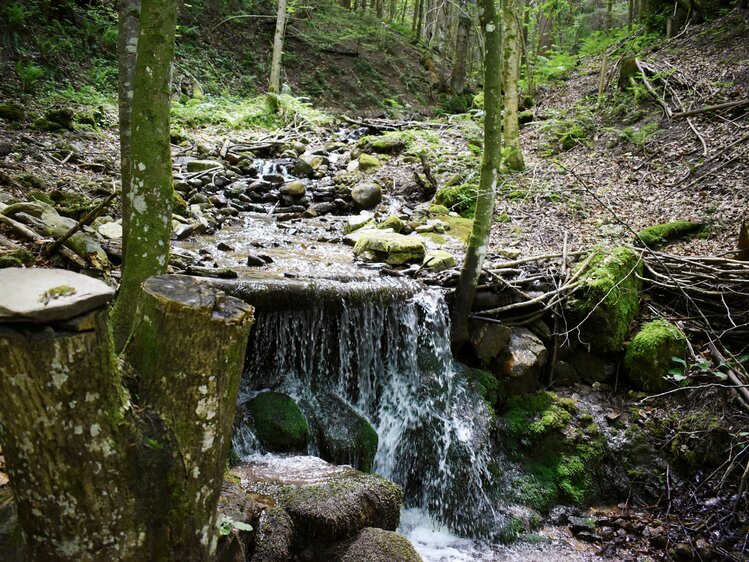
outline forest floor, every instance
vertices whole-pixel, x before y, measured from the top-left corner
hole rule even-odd
[[[638,55],[660,102],[640,83],[630,90],[618,88],[619,67],[613,64],[605,78],[607,86],[599,100],[598,89],[602,57],[586,58],[559,82],[540,87],[532,109],[533,119],[522,128],[521,139],[527,170],[506,175],[498,194],[489,260],[499,263],[510,257],[571,253],[598,245],[636,244],[636,234],[647,226],[684,219],[700,225],[695,234],[671,242],[666,250],[673,255],[734,258],[738,249],[739,227],[749,211],[749,104],[688,116],[666,116],[661,101],[675,114],[749,97],[749,12],[736,9],[712,22],[693,28]],[[286,69],[293,92],[305,93],[324,113],[300,104],[287,109],[284,115],[268,114],[264,101],[211,96],[193,104],[189,99],[174,100],[175,156],[214,151],[228,139],[235,143],[256,141],[260,138],[300,138],[323,143],[343,127],[355,128],[343,115],[371,124],[380,117],[407,124],[411,145],[403,154],[382,158],[382,166],[367,178],[383,185],[388,213],[414,207],[425,199],[414,175],[424,172],[418,155],[424,153],[438,185],[477,183],[482,133],[480,112],[430,117],[427,126],[414,115],[432,110],[441,97],[432,90],[441,69],[429,70],[420,50],[381,34],[331,40],[324,19],[316,26],[292,24]],[[111,191],[118,175],[116,111],[111,92],[61,90],[54,95],[34,96],[25,92],[7,58],[0,67],[1,101],[19,101],[26,115],[18,121],[0,119],[0,201],[29,198],[31,192],[71,191],[98,198]],[[719,478],[707,486],[677,477],[668,482],[668,501],[655,501],[652,512],[631,525],[657,529],[657,515],[678,519],[680,527],[669,541],[692,545],[689,556],[700,559],[699,537],[746,525],[746,514],[735,513],[738,500],[720,488]],[[723,424],[721,431],[732,436],[726,447],[746,447],[746,433],[739,439],[741,419],[719,389],[687,396],[682,401],[647,405],[637,423],[646,425],[650,419],[683,415],[708,404]],[[611,559],[663,559],[680,553],[651,553],[653,541],[635,533],[624,534],[632,539]],[[243,42],[234,26],[209,45],[195,41],[196,59],[204,61]],[[68,130],[44,131],[31,125],[51,108],[72,109],[77,119]],[[224,57],[217,62],[222,72],[248,75],[249,70]],[[726,455],[723,470],[736,464],[738,456],[732,448]],[[231,84],[231,94],[240,94],[248,82]],[[252,64],[257,76],[263,69],[256,53]],[[671,502],[671,486],[686,500]],[[181,74],[185,79],[199,72],[183,66]],[[0,455],[0,488],[7,484]],[[268,22],[258,24],[269,37],[273,27]],[[616,520],[603,509],[593,517]],[[671,446],[668,436],[660,436],[659,447]],[[308,47],[313,38],[318,50],[314,57]],[[747,347],[737,346],[735,356],[747,353]],[[108,212],[116,219],[119,213],[116,207]],[[376,55],[386,45],[386,57]]]

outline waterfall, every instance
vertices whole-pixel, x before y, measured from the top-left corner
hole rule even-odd
[[[448,311],[440,291],[419,291],[406,300],[383,302],[370,299],[342,297],[341,306],[259,313],[248,351],[248,366],[243,382],[243,396],[247,398],[261,389],[270,388],[284,392],[295,398],[307,416],[314,416],[318,396],[333,393],[344,399],[373,425],[380,438],[375,460],[375,471],[404,487],[406,506],[424,509],[454,531],[467,536],[488,536],[500,517],[493,510],[494,499],[487,490],[495,489],[490,464],[493,457],[489,437],[492,415],[485,403],[470,386],[450,352]],[[234,439],[235,448],[244,455],[258,447],[246,432],[238,431]],[[314,443],[309,452],[317,452]]]

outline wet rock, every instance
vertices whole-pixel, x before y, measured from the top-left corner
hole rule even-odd
[[[332,213],[337,210],[337,206],[332,202],[324,202],[313,206],[313,210],[315,211],[316,215],[323,215]]]
[[[307,421],[295,401],[287,395],[279,392],[264,392],[249,400],[243,405],[244,415],[242,419],[253,427],[256,435],[260,443],[265,450],[275,452],[306,452],[309,435],[309,427]]]
[[[306,192],[306,188],[304,182],[300,181],[294,181],[285,185],[280,188],[280,193],[294,198],[299,198],[304,196]]]
[[[217,509],[219,522],[228,520],[255,527],[265,506],[246,492],[235,482],[228,480],[223,481]],[[216,562],[244,562],[253,533],[249,530],[233,528],[227,535],[222,535],[219,539]]]
[[[348,234],[356,231],[374,228],[375,224],[374,219],[372,214],[368,212],[362,212],[358,215],[349,217],[344,228],[344,234]]]
[[[351,196],[354,203],[359,209],[371,209],[377,206],[382,200],[382,190],[379,185],[372,183],[364,183],[358,185],[352,189]]]
[[[261,267],[266,265],[266,262],[261,257],[256,255],[251,254],[247,256],[246,265],[250,267]]]
[[[228,244],[224,242],[219,242],[217,245],[217,249],[221,251],[225,251],[232,252],[234,251],[234,247],[233,247]]]
[[[440,250],[430,250],[425,256],[423,262],[423,266],[428,269],[437,272],[452,268],[456,266],[456,259],[448,252]]]
[[[280,507],[272,507],[262,513],[258,526],[254,552],[251,559],[252,562],[285,562],[292,559],[292,545],[294,537],[294,527],[290,516]]]
[[[426,252],[424,242],[420,237],[410,236],[378,230],[368,230],[359,238],[354,247],[354,254],[363,261],[384,262],[390,265],[400,265],[410,262],[421,262]]]
[[[349,404],[339,397],[333,394],[328,394],[318,399],[320,410],[315,422],[320,454],[323,459],[336,464],[346,464],[364,472],[371,472],[378,443],[378,437],[376,432],[369,422],[357,413]]]
[[[229,268],[207,267],[191,265],[186,268],[186,274],[194,276],[211,278],[226,279],[236,279],[238,276],[237,272]]]
[[[394,531],[398,526],[403,495],[400,488],[379,475],[366,474],[347,467],[337,467],[314,457],[306,457],[260,458],[234,467],[231,472],[252,492],[270,495],[278,505],[288,513],[294,525],[294,543],[301,546],[342,540],[352,537],[362,528],[373,527]]]
[[[191,205],[196,204],[200,205],[201,204],[208,204],[209,200],[207,196],[201,193],[196,193],[196,194],[192,196],[189,200],[189,204]]]
[[[228,202],[226,198],[223,194],[216,194],[209,197],[209,202],[213,205],[218,208],[222,208],[227,206]]]
[[[395,532],[374,528],[363,528],[351,542],[344,547],[338,556],[331,559],[342,562],[421,562],[422,559],[408,540],[403,536]]]
[[[189,237],[195,232],[195,228],[193,224],[181,224],[174,228],[173,233],[174,237],[178,240],[183,240]]]
[[[223,168],[223,164],[218,161],[212,160],[190,160],[186,165],[187,172],[191,173],[196,172],[204,171],[214,169],[219,169]]]
[[[118,223],[114,222],[111,222],[100,225],[96,230],[104,237],[108,239],[121,239],[123,234],[122,225]]]

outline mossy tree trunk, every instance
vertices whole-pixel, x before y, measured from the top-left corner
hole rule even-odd
[[[217,541],[216,512],[248,335],[253,320],[251,306],[191,279],[164,276],[147,280],[138,310],[138,328],[127,348],[127,377],[122,378],[114,352],[107,309],[99,308],[75,318],[28,324],[0,325],[0,430],[29,560],[60,561],[212,561]]]
[[[518,108],[519,104],[518,85],[522,45],[521,20],[524,11],[523,0],[505,0],[503,5],[504,41],[503,55],[504,71],[503,75],[504,89],[504,100],[503,133],[506,155],[506,163],[509,168],[519,171],[525,168],[519,136],[519,127]]]
[[[494,0],[479,0],[480,21],[485,39],[484,88],[485,119],[484,124],[484,146],[476,208],[473,227],[455,295],[452,331],[452,341],[455,349],[459,349],[468,340],[468,322],[479,278],[487,251],[492,222],[497,184],[500,171],[502,133],[500,108],[502,96],[502,43],[500,21]]]
[[[124,243],[122,283],[112,318],[116,349],[121,349],[130,333],[142,283],[149,277],[166,272],[170,241],[173,188],[169,123],[170,97],[170,71],[173,58],[178,0],[142,0],[133,89],[131,133],[131,178],[128,185],[123,185],[123,239]]]
[[[281,68],[286,22],[287,0],[278,0],[276,25],[274,38],[269,86],[269,91],[273,93],[280,93],[281,88],[280,81]]]

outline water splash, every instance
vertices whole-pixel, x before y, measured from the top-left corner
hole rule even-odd
[[[335,310],[319,308],[259,314],[248,354],[251,359],[244,381],[243,393],[246,398],[259,389],[271,388],[288,393],[296,399],[309,419],[316,414],[317,397],[331,392],[343,398],[376,428],[379,438],[374,470],[404,487],[406,505],[426,510],[457,533],[473,536],[489,536],[499,517],[493,508],[490,437],[491,414],[483,401],[470,387],[450,354],[448,310],[440,291],[423,291],[404,302],[380,302],[358,295],[342,295],[342,306]],[[251,439],[240,432],[234,439],[239,451],[246,454],[258,449]]]

